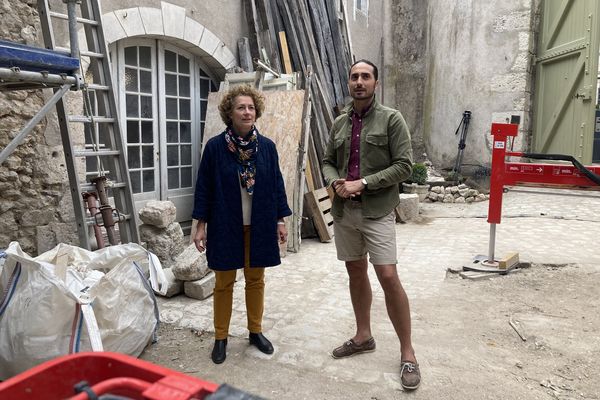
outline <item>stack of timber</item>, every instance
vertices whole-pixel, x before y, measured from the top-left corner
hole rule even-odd
[[[331,126],[335,117],[345,105],[345,100],[349,95],[346,83],[348,70],[352,62],[352,55],[348,28],[346,23],[344,2],[339,0],[322,1],[318,0],[243,0],[251,38],[240,40],[240,54],[250,54],[254,60],[259,60],[270,67],[274,72],[289,74],[295,71],[302,73],[299,88],[309,91],[313,105],[308,150],[309,163],[307,177],[308,190],[313,190],[324,186],[321,172],[321,162]],[[312,67],[313,76],[310,82],[305,79],[308,65]],[[245,69],[253,66],[240,60],[241,67]],[[244,42],[250,48],[245,48]]]
[[[300,135],[298,166],[300,172],[306,174],[301,188],[296,187],[294,202],[294,212],[303,209],[302,193],[314,191],[325,186],[321,171],[323,155],[328,140],[329,132],[335,118],[345,106],[345,101],[349,95],[346,83],[348,70],[353,60],[349,32],[346,20],[345,2],[341,0],[243,0],[251,38],[242,38],[238,43],[240,58],[240,65],[246,72],[254,71],[254,64],[263,75],[266,70],[276,75],[300,72],[297,81],[298,87],[306,92],[302,118],[304,135]],[[314,226],[327,225],[326,214],[316,214],[313,207],[310,217],[315,221]],[[317,229],[320,240],[329,240],[330,236]],[[310,227],[306,232],[310,235]]]

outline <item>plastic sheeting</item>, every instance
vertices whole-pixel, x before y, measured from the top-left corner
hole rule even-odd
[[[58,356],[83,351],[111,351],[138,356],[154,337],[159,321],[159,316],[153,289],[160,293],[167,289],[166,280],[158,258],[138,244],[128,244],[109,247],[93,252],[77,247],[61,244],[49,251],[33,258],[24,253],[17,242],[12,242],[6,250],[4,264],[0,274],[0,379],[4,379]]]

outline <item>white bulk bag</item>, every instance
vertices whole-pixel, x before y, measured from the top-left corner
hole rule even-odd
[[[127,244],[108,247],[92,252],[78,247],[62,244],[47,252],[33,258],[24,253],[17,242],[12,242],[5,251],[4,265],[0,274],[0,381],[58,356],[83,351],[111,351],[138,356],[153,337],[159,321],[158,311],[152,288],[159,292],[166,291],[166,280],[159,261],[156,256],[137,244]],[[152,289],[145,276],[149,271],[151,279]]]

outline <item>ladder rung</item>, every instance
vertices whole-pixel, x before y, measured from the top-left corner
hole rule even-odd
[[[79,55],[94,58],[103,59],[104,55],[101,53],[92,52],[88,51],[81,50]],[[54,50],[70,55],[71,50],[69,48],[61,47],[56,47]]]
[[[84,151],[74,151],[74,156],[77,157],[88,157],[117,156],[121,154],[120,151],[116,150],[100,150],[96,151],[92,150],[88,150]]]
[[[92,117],[80,115],[73,115],[68,117],[69,122],[90,123],[94,122],[95,123],[114,123],[115,119],[113,118],[101,116],[96,116]]]
[[[106,91],[110,90],[110,87],[106,85],[95,84],[91,83],[92,84],[87,84],[87,89],[94,90],[102,91]]]
[[[77,17],[76,20],[77,22],[94,26],[99,26],[98,22],[94,20]],[[69,18],[68,15],[56,12],[51,11],[47,14],[52,17],[59,19],[67,20],[68,22]]]
[[[94,184],[85,182],[87,183],[84,183],[80,184],[80,188],[81,192],[94,192],[96,191],[96,187]],[[107,189],[118,189],[125,188],[126,184],[122,182],[116,182],[114,183],[110,183],[112,184],[106,186]]]

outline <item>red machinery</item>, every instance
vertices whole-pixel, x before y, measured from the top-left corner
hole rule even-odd
[[[491,174],[488,219],[490,226],[489,254],[484,264],[488,266],[497,266],[494,256],[495,242],[495,225],[501,222],[502,198],[505,185],[520,185],[554,187],[569,189],[577,189],[600,190],[600,166],[589,166],[585,167],[572,157],[547,154],[537,154],[507,151],[508,143],[508,138],[517,136],[519,126],[515,124],[507,124],[493,123],[491,129],[493,137],[492,168]],[[559,160],[570,160],[574,165],[512,162],[507,162],[506,158],[510,156],[534,159]]]
[[[226,385],[220,387],[216,384],[186,375],[182,373],[122,354],[103,352],[79,353],[60,357],[42,364],[0,383],[0,399],[13,400],[31,400],[35,399],[54,400],[64,399],[79,400],[103,398],[111,399],[170,400],[208,399]]]

